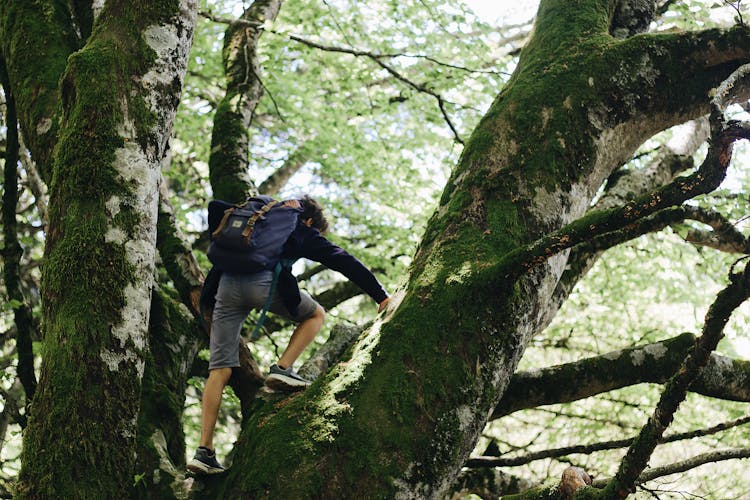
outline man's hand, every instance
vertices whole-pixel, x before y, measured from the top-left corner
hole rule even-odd
[[[378,313],[382,312],[386,307],[390,300],[390,297],[388,297],[379,303],[378,309]]]

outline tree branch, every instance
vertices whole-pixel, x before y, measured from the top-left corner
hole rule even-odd
[[[260,194],[275,195],[279,192],[294,174],[298,172],[308,159],[308,155],[303,145],[288,157],[284,164],[275,171],[258,186],[258,190]]]
[[[637,479],[636,484],[641,484],[657,478],[690,470],[704,464],[734,459],[750,458],[750,448],[734,448],[715,451],[695,456],[687,460],[677,462],[661,467],[654,467],[642,473]],[[608,483],[609,479],[600,479],[593,482],[593,486],[600,488]]]
[[[49,200],[47,192],[47,187],[40,175],[35,163],[30,156],[29,151],[25,146],[23,140],[23,135],[19,133],[20,155],[20,160],[26,173],[26,177],[29,188],[33,195],[36,207],[43,224],[47,226],[49,219],[48,210]]]
[[[670,225],[674,226],[688,219],[704,223],[714,228],[714,231],[704,231],[688,227],[685,238],[687,242],[702,246],[708,246],[729,253],[750,253],[750,240],[746,237],[727,219],[720,213],[689,205],[684,205],[679,207],[664,209],[629,225],[621,230],[609,232],[595,237],[589,241],[581,244],[586,252],[598,253],[635,238],[641,235],[659,231]]]
[[[205,11],[203,10],[198,12],[198,15],[204,18],[217,23],[229,25],[237,25],[256,29],[263,26],[263,22],[251,19],[242,18],[236,19],[225,18],[214,14],[210,11]]]
[[[11,89],[4,59],[0,56],[0,79],[6,99],[5,113],[6,119],[6,136],[7,144],[4,167],[2,206],[3,247],[0,253],[3,258],[3,279],[13,313],[17,331],[16,341],[18,358],[17,372],[25,391],[27,405],[33,398],[38,384],[34,370],[34,357],[32,343],[32,312],[24,297],[21,287],[21,277],[20,268],[23,251],[18,240],[18,225],[16,217],[16,211],[18,203],[18,167],[20,147],[15,97]]]
[[[610,30],[611,34],[617,38],[625,38],[646,31],[657,13],[657,2],[654,0],[641,1],[631,0],[620,0],[617,5]]]
[[[476,495],[484,499],[496,498],[525,491],[533,486],[531,481],[515,476],[506,473],[499,469],[480,468],[463,470],[451,488],[450,492],[453,496],[449,498],[463,498],[470,494]]]
[[[634,488],[639,476],[643,472],[652,453],[664,432],[671,422],[678,407],[684,399],[689,386],[698,375],[701,369],[708,363],[710,356],[723,336],[723,329],[733,311],[745,301],[750,294],[750,267],[742,273],[730,275],[730,284],[717,295],[706,316],[702,337],[697,340],[694,348],[674,376],[669,380],[655,409],[653,414],[631,446],[621,463],[618,471],[613,479],[609,481],[604,491],[605,496],[613,498],[625,498]]]
[[[257,190],[248,174],[249,141],[248,130],[259,101],[263,94],[264,88],[259,75],[260,70],[257,55],[257,44],[263,32],[262,25],[266,20],[273,21],[278,14],[282,0],[270,0],[261,2],[253,2],[243,13],[239,21],[231,22],[225,33],[223,53],[223,60],[227,86],[225,96],[219,104],[214,117],[209,164],[209,174],[214,197],[232,202],[242,200]]]
[[[590,454],[595,452],[622,448],[632,445],[635,437],[625,439],[608,441],[597,443],[571,446],[538,451],[515,457],[505,457],[483,456],[475,457],[467,461],[466,466],[472,468],[485,467],[511,467],[524,465],[537,460],[552,458],[558,458],[573,454]],[[712,427],[668,436],[661,440],[660,444],[680,441],[715,434],[750,422],[750,415],[732,421],[723,423]]]
[[[693,228],[689,228],[685,237],[685,241],[698,245],[707,246],[724,252],[733,253],[741,253],[746,254],[750,253],[750,240],[746,237],[737,229],[735,225],[719,213],[706,210],[696,207],[690,207],[692,212],[689,218],[703,223],[712,227],[714,231],[704,231]]]
[[[716,96],[712,99],[711,132],[708,154],[699,169],[691,175],[677,178],[667,185],[622,206],[610,209],[591,211],[579,219],[548,235],[508,253],[491,273],[498,273],[506,279],[518,276],[563,250],[598,236],[625,228],[662,209],[679,204],[698,195],[710,192],[717,188],[724,179],[732,154],[732,145],[736,140],[750,138],[750,128],[747,124],[726,121],[722,111],[738,97],[732,90],[745,91],[740,82],[750,74],[750,65],[745,65],[733,73],[717,90]]]
[[[693,155],[709,136],[709,124],[705,117],[679,126],[672,140],[660,148],[652,163],[641,169],[620,170],[611,175],[607,181],[605,191],[592,210],[610,209],[628,203],[638,196],[652,191],[668,183],[678,174],[694,167]],[[541,322],[542,326],[549,324],[562,303],[566,300],[578,280],[588,272],[603,252],[591,250],[585,243],[572,248],[568,257],[566,268],[557,284],[552,297],[551,305]]]
[[[323,346],[319,349],[304,363],[299,372],[303,377],[314,380],[327,371],[329,367],[337,362],[346,350],[362,332],[365,328],[361,326],[353,326],[341,324],[337,324],[332,328],[330,336]]]
[[[363,294],[362,290],[357,285],[350,281],[347,280],[338,282],[315,296],[316,301],[326,309],[332,309],[347,300],[357,296]]]
[[[180,296],[182,302],[189,308],[196,318],[200,317],[199,297],[202,285],[205,277],[198,264],[186,239],[178,227],[169,198],[166,183],[162,177],[160,185],[160,198],[157,225],[157,248],[162,258],[163,263]]]
[[[421,84],[414,82],[406,77],[389,64],[383,62],[383,59],[398,57],[419,57],[426,58],[426,56],[416,56],[404,54],[379,54],[360,50],[334,46],[325,45],[294,35],[284,35],[280,33],[272,32],[279,35],[285,36],[292,40],[312,48],[332,52],[349,54],[358,57],[364,57],[371,60],[398,80],[417,91],[428,95],[436,99],[439,108],[444,119],[454,136],[455,141],[463,145],[464,142],[446,111],[445,104],[448,103],[440,94],[431,89],[425,84]],[[460,68],[469,71],[473,71],[466,68]]]
[[[516,411],[551,404],[571,402],[612,390],[641,383],[664,383],[676,371],[695,342],[695,336],[688,332],[671,339],[643,346],[616,351],[570,363],[536,370],[514,373],[503,397],[490,418],[500,418]],[[690,387],[691,391],[707,396],[736,401],[750,402],[750,362],[728,358],[714,353],[710,357],[707,365]]]
[[[70,26],[70,14],[64,2],[51,2],[43,8],[33,3],[21,2],[4,2],[0,7],[0,50],[6,59],[10,88],[16,89],[19,122],[28,146],[45,182],[50,182],[52,175],[52,156],[57,140],[60,106],[59,81],[66,67],[68,56],[81,47],[81,41]]]

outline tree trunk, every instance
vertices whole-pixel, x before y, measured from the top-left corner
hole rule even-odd
[[[64,70],[68,55],[81,47],[81,37],[75,30],[67,7],[63,2],[51,0],[40,0],[32,2],[21,2],[10,0],[3,0],[0,5],[0,45],[6,60],[10,85],[15,92],[19,111],[19,121],[24,132],[25,141],[45,181],[50,182],[52,175],[52,157],[59,130],[59,108],[60,94],[58,82]]]
[[[18,168],[20,145],[15,100],[9,84],[4,60],[0,56],[0,82],[4,88],[7,134],[3,183],[2,212],[3,246],[0,252],[3,259],[3,277],[7,295],[13,310],[16,329],[16,347],[18,356],[17,369],[18,376],[24,388],[26,405],[30,402],[35,393],[37,382],[34,370],[34,360],[31,331],[33,327],[32,312],[24,297],[21,286],[21,274],[20,269],[23,250],[18,240],[16,212],[18,203]]]
[[[263,32],[262,27],[266,20],[272,21],[276,18],[283,0],[255,0],[239,19],[226,30],[223,56],[227,85],[227,90],[215,113],[211,145],[211,155],[209,161],[210,179],[214,197],[232,202],[242,202],[249,194],[257,191],[248,171],[249,163],[248,157],[249,151],[248,130],[254,113],[263,91],[256,51],[258,41]]]
[[[199,349],[205,345],[204,333],[194,320],[194,316],[183,306],[158,287],[154,291],[151,307],[149,331],[149,351],[146,356],[137,434],[137,459],[134,474],[138,477],[128,498],[151,498],[155,499],[184,498],[187,493],[185,485],[185,438],[183,430],[183,410],[185,402],[185,394],[191,366],[187,360],[194,359]]]
[[[516,71],[472,135],[448,183],[415,258],[407,286],[382,318],[360,337],[347,359],[303,393],[279,402],[257,403],[254,415],[244,423],[232,469],[212,493],[234,497],[352,497],[365,490],[370,497],[435,497],[444,493],[452,483],[503,393],[527,343],[549,317],[550,300],[566,263],[567,252],[541,259],[525,272],[508,265],[523,261],[524,247],[584,215],[600,184],[652,134],[708,111],[708,91],[748,58],[750,45],[745,29],[662,35],[640,35],[620,41],[610,36],[616,1],[588,0],[546,0],[540,5],[533,36],[523,51]]]
[[[40,381],[25,437],[18,495],[27,498],[118,498],[133,481],[136,427],[147,346],[147,333],[153,277],[160,164],[168,141],[186,67],[197,4],[191,1],[108,3],[100,13],[86,46],[71,56],[61,82],[62,116],[50,194],[50,224],[46,242],[43,284],[45,339]]]

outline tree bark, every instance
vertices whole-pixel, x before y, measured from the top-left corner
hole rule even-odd
[[[273,21],[276,17],[283,0],[255,0],[237,21],[226,30],[223,56],[227,85],[227,90],[215,113],[209,162],[210,180],[214,197],[231,202],[241,202],[251,193],[256,193],[257,189],[250,177],[248,156],[249,156],[248,131],[255,110],[263,92],[259,66],[256,53],[258,41],[263,32],[262,26],[265,21]]]
[[[149,350],[146,356],[140,410],[138,416],[136,474],[140,479],[132,488],[129,498],[146,498],[161,499],[186,497],[187,489],[185,482],[185,438],[183,430],[183,412],[186,388],[191,366],[188,360],[194,359],[199,349],[205,345],[204,333],[199,327],[190,311],[163,290],[156,288],[151,302]]]
[[[197,5],[191,0],[162,3],[136,2],[128,4],[108,3],[97,19],[97,26],[85,47],[70,57],[60,85],[63,111],[50,194],[50,224],[45,250],[46,262],[43,272],[45,341],[40,381],[25,438],[18,495],[27,498],[118,498],[133,482],[136,426],[147,345],[147,332],[153,276],[160,164],[167,145],[187,63]]]
[[[73,28],[68,8],[65,2],[54,0],[40,0],[25,2],[3,0],[0,4],[0,47],[6,60],[10,85],[16,95],[19,112],[19,119],[26,143],[45,181],[49,183],[52,177],[52,156],[59,132],[60,108],[60,91],[58,82],[65,69],[67,57],[82,46],[82,40]]]
[[[472,135],[433,215],[414,261],[406,291],[352,348],[349,359],[337,366],[304,393],[290,398],[282,408],[258,405],[257,413],[244,423],[232,468],[214,493],[232,496],[298,496],[347,497],[366,490],[370,495],[401,498],[439,496],[449,488],[506,387],[528,341],[539,331],[555,286],[565,266],[567,251],[550,258],[542,257],[523,274],[508,263],[524,261],[522,248],[582,216],[601,183],[651,134],[707,112],[707,92],[748,57],[750,44],[745,29],[662,35],[640,35],[619,42],[608,35],[616,2],[578,1],[573,9],[568,1],[548,0],[541,3],[533,36],[522,52],[516,72]]]
[[[612,390],[641,383],[664,383],[674,374],[696,341],[693,333],[685,333],[677,337],[665,341],[609,353],[567,364],[514,374],[503,397],[490,418],[497,419],[519,410],[545,405],[571,402]],[[714,353],[709,359],[708,363],[690,387],[691,392],[727,400],[750,402],[750,362],[727,358]]]
[[[20,266],[23,252],[18,239],[18,226],[16,215],[18,200],[18,168],[20,145],[15,98],[10,86],[4,60],[0,56],[0,82],[3,86],[5,98],[5,118],[7,130],[7,140],[4,167],[2,207],[3,246],[1,253],[3,258],[3,277],[8,298],[13,311],[16,328],[16,346],[18,358],[17,373],[24,389],[27,406],[31,401],[36,390],[37,382],[34,370],[34,359],[31,333],[33,325],[31,309],[25,299],[22,291]]]

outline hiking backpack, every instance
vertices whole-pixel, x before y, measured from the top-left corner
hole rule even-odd
[[[280,260],[284,244],[296,227],[302,209],[299,205],[288,201],[277,201],[267,196],[250,197],[243,205],[234,205],[218,200],[211,201],[208,206],[211,241],[207,256],[213,265],[224,271],[240,273],[251,273],[263,270],[272,270]],[[211,226],[211,222],[218,220],[219,215],[221,219],[215,228]]]

